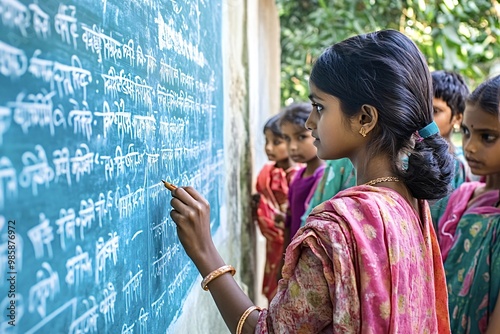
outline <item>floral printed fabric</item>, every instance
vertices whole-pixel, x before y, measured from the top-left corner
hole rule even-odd
[[[261,312],[255,333],[450,333],[447,307],[447,295],[441,256],[432,225],[428,205],[424,200],[419,203],[423,219],[419,219],[412,207],[397,193],[387,188],[366,186],[357,186],[340,192],[333,198],[315,208],[286,251],[283,278],[280,282],[277,294],[267,309]]]
[[[452,332],[457,334],[466,333],[476,334],[485,333],[489,322],[489,316],[493,311],[499,295],[500,285],[500,209],[494,207],[498,199],[498,190],[486,192],[470,200],[475,191],[481,185],[478,181],[464,184],[451,195],[449,203],[454,203],[454,205],[448,205],[445,214],[439,222],[438,236],[440,245],[443,250],[444,267],[448,286],[450,319]]]
[[[284,251],[283,247],[284,241],[284,226],[276,226],[275,221],[275,215],[280,214],[285,215],[288,204],[288,195],[289,185],[294,176],[303,165],[297,165],[285,171],[281,168],[277,168],[274,163],[268,163],[262,169],[258,176],[256,186],[257,192],[261,195],[257,211],[258,223],[261,232],[266,239],[266,261],[263,282],[263,293],[269,299],[273,297],[276,291],[278,283],[278,271]]]

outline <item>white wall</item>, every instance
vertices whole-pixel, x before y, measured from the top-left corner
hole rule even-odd
[[[265,142],[263,132],[263,127],[269,117],[279,112],[280,107],[280,29],[278,13],[274,0],[256,0],[248,2],[248,25],[247,36],[248,40],[249,74],[248,84],[249,88],[249,103],[250,141],[252,145],[251,149],[253,156],[252,180],[253,190],[258,173],[267,160],[264,149]],[[261,293],[265,259],[265,249],[266,241],[256,226],[255,232],[256,264],[256,279],[253,286],[256,296],[254,301],[260,306],[267,306],[267,298]]]

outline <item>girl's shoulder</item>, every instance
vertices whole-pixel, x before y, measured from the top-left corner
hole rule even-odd
[[[450,194],[450,198],[449,203],[453,203],[453,201],[464,202],[462,201],[468,202],[473,199],[474,195],[478,189],[484,187],[484,183],[477,181],[468,181],[470,182],[465,182],[461,184]]]
[[[354,167],[351,161],[347,158],[340,158],[342,159],[326,160],[325,163],[327,168],[332,168],[336,169],[345,168],[353,169]]]
[[[368,217],[375,218],[374,213],[378,212],[382,216],[394,216],[411,214],[411,207],[397,192],[391,189],[382,187],[374,187],[363,185],[358,185],[338,192],[335,196],[319,205],[313,209],[310,216],[320,216],[325,213],[342,216],[346,221],[353,220],[357,220],[357,217]]]
[[[438,229],[440,230],[444,224],[450,225],[452,220],[455,224],[464,215],[468,208],[470,203],[474,200],[474,194],[476,190],[484,185],[483,183],[475,181],[471,182],[464,182],[456,189],[450,194],[446,207],[438,222]]]
[[[411,205],[397,192],[389,188],[360,185],[341,191],[331,199],[324,202],[313,209],[307,220],[303,230],[311,229],[317,231],[318,236],[326,240],[336,237],[339,232],[347,238],[353,237],[360,242],[370,241],[379,236],[385,235],[392,238],[399,238],[405,235],[422,233],[422,227],[427,233],[431,223],[429,207],[425,201],[420,201],[421,214],[415,211]],[[401,224],[394,224],[394,222],[401,222]]]

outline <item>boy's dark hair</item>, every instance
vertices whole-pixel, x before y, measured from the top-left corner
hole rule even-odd
[[[466,99],[469,94],[469,90],[463,78],[460,74],[454,72],[450,72],[442,70],[431,72],[434,97],[442,99],[448,106],[451,110],[452,114],[451,117],[456,115],[463,114],[465,107],[465,103]]]
[[[312,105],[309,103],[301,102],[297,102],[291,104],[283,109],[282,114],[280,121],[280,125],[285,123],[289,123],[299,125],[305,128],[305,124],[312,110]]]
[[[280,128],[280,120],[283,114],[282,112],[281,112],[277,114],[268,119],[268,120],[265,124],[263,130],[264,135],[266,131],[270,130],[275,136],[283,138],[283,135]]]
[[[467,99],[467,103],[474,104],[478,105],[481,109],[493,115],[500,115],[500,74],[487,80],[482,83],[471,93]]]
[[[358,115],[363,105],[371,105],[378,110],[378,121],[374,130],[373,141],[368,144],[373,154],[384,153],[391,157],[393,172],[403,180],[414,197],[420,199],[435,199],[442,198],[450,192],[454,169],[454,159],[448,150],[448,143],[437,133],[422,140],[415,141],[413,134],[433,122],[432,89],[431,78],[425,58],[414,43],[402,33],[394,30],[384,30],[352,37],[327,48],[314,64],[310,79],[319,90],[339,98],[342,112],[348,119]],[[402,167],[401,155],[408,155],[407,167]]]

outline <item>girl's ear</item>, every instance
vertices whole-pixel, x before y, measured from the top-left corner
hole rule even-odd
[[[357,117],[359,125],[359,132],[364,136],[368,135],[375,127],[378,121],[378,111],[373,105],[363,104]]]
[[[455,131],[460,130],[460,128],[463,118],[463,114],[461,113],[453,116],[451,122]]]

